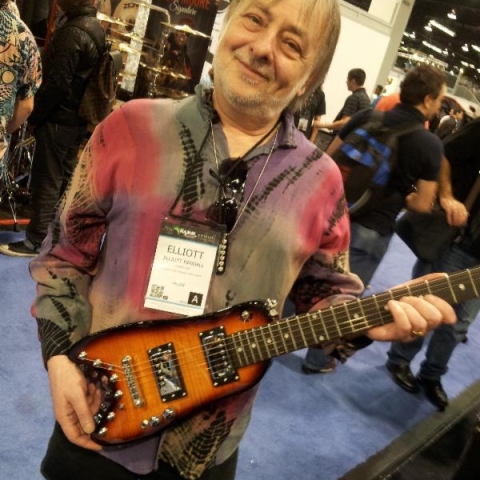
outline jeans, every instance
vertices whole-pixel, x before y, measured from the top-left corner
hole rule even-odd
[[[465,338],[469,326],[475,319],[480,310],[480,299],[476,298],[454,306],[458,321],[453,325],[442,325],[434,330],[428,344],[425,358],[421,364],[419,373],[424,379],[437,380],[447,372],[449,360],[457,344]],[[464,250],[455,243],[441,252],[438,259],[431,264],[418,260],[413,269],[413,279],[435,271],[450,273],[478,265],[479,259]],[[408,365],[422,347],[424,338],[420,337],[410,342],[393,342],[388,352],[388,363],[395,365]]]
[[[358,275],[366,287],[370,282],[375,272],[386,253],[393,234],[387,235],[382,235],[376,231],[365,227],[352,221],[351,226],[351,238],[349,252],[350,268],[352,272]]]
[[[69,126],[50,123],[46,123],[38,126],[35,130],[35,138],[36,142],[34,158],[32,164],[30,185],[32,196],[32,216],[26,230],[26,237],[35,247],[39,247],[46,236],[48,228],[53,216],[57,202],[63,194],[73,173],[78,160],[78,150],[87,133],[86,126]]]
[[[324,353],[323,349],[319,347],[311,347],[307,349],[307,353],[304,359],[304,365],[308,368],[314,370],[320,370],[326,367],[330,359],[330,356]]]
[[[146,475],[142,475],[131,472],[115,462],[95,452],[81,448],[69,442],[58,424],[56,424],[48,446],[47,452],[41,466],[41,474],[48,480],[184,480],[176,470],[164,462],[159,462],[158,470]],[[234,480],[238,454],[238,449],[223,464],[207,469],[198,480]]]

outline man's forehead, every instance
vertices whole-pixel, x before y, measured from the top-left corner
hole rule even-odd
[[[310,37],[316,40],[322,37],[317,24],[322,22],[324,16],[321,9],[313,7],[314,3],[308,0],[245,0],[240,3],[237,13],[242,14],[249,10],[254,9],[259,10],[269,17],[273,17],[272,9],[278,6],[277,13],[280,12],[289,28],[290,29],[305,37]],[[316,26],[318,28],[311,28]]]

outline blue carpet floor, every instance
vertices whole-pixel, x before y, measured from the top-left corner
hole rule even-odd
[[[241,447],[237,480],[289,480],[298,476],[304,480],[336,480],[395,440],[405,432],[426,419],[441,422],[444,414],[435,411],[422,395],[410,395],[391,382],[384,366],[388,344],[377,343],[358,353],[344,365],[340,365],[331,374],[306,376],[299,371],[305,351],[300,351],[275,359],[263,380],[249,429]],[[34,294],[34,286],[28,275],[28,259],[0,256],[0,312],[2,333],[0,337],[0,400],[2,415],[2,434],[0,438],[0,478],[12,480],[36,480],[41,478],[38,470],[52,426],[53,419],[46,376],[41,362],[35,322],[30,316],[29,308]],[[452,400],[480,379],[480,325],[477,321],[470,330],[468,343],[459,345],[450,362],[450,370],[444,378],[444,385]],[[387,255],[372,282],[371,292],[379,291],[409,279],[413,258],[403,244],[395,238]],[[0,230],[0,244],[24,236]],[[413,364],[414,371],[422,359],[420,353]]]

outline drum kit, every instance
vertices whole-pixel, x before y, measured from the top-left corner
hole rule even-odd
[[[178,99],[190,95],[185,90],[191,78],[190,71],[186,66],[184,61],[181,68],[177,65],[165,65],[165,55],[169,37],[173,34],[182,33],[203,38],[211,38],[203,32],[195,30],[186,24],[178,24],[172,23],[168,10],[143,1],[138,0],[131,2],[142,8],[162,13],[167,17],[167,21],[158,22],[164,27],[159,39],[155,41],[139,35],[133,31],[134,25],[121,19],[109,16],[104,13],[97,12],[97,18],[108,26],[107,39],[111,42],[113,47],[128,55],[134,55],[138,57],[139,74],[143,69],[143,76],[147,83],[144,93],[138,96],[157,97],[168,97]],[[132,76],[132,72],[120,72],[120,78]],[[124,71],[126,59],[124,59]]]

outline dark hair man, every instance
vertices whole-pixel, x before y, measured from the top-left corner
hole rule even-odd
[[[31,173],[32,213],[31,220],[26,230],[26,239],[6,245],[0,246],[0,253],[13,256],[35,256],[38,252],[52,217],[55,206],[66,187],[76,165],[79,148],[87,134],[87,125],[78,115],[77,111],[84,92],[89,74],[100,59],[105,45],[105,35],[100,23],[96,18],[96,9],[92,4],[94,0],[58,0],[58,4],[64,13],[66,22],[61,25],[53,35],[43,58],[44,72],[43,83],[36,96],[34,110],[28,122],[35,128],[36,148]],[[97,43],[103,48],[100,53]]]
[[[335,118],[333,122],[329,123],[319,122],[314,122],[314,126],[319,129],[326,129],[333,130],[336,134],[344,124],[345,125],[354,114],[360,111],[371,108],[371,101],[364,87],[366,76],[364,69],[356,68],[349,71],[347,77],[347,87],[351,94],[345,101],[344,105]]]
[[[257,389],[251,386],[216,400],[152,435],[126,447],[101,446],[92,439],[101,393],[66,355],[71,345],[91,332],[123,324],[160,318],[164,320],[211,312],[256,298],[277,299],[281,310],[289,291],[299,311],[315,310],[352,299],[363,289],[360,280],[348,272],[349,222],[344,199],[341,176],[334,162],[294,128],[292,112],[322,83],[331,61],[339,31],[340,17],[337,0],[233,0],[230,5],[214,59],[214,89],[199,85],[194,96],[178,101],[170,99],[143,99],[130,101],[110,115],[95,129],[37,258],[29,265],[39,288],[33,311],[38,323],[43,355],[47,366],[57,424],[42,467],[43,474],[50,480],[65,478],[88,479],[172,479],[233,480],[238,446],[246,428]],[[113,387],[123,407],[111,419],[111,427],[124,425],[123,414],[139,412],[145,433],[178,413],[170,404],[177,395],[181,401],[193,402],[203,378],[214,392],[227,392],[221,379],[229,377],[237,385],[236,375],[222,375],[235,367],[222,359],[220,330],[204,343],[211,369],[202,355],[197,364],[190,356],[203,350],[181,346],[179,338],[150,350],[158,384],[150,376],[150,361],[141,362],[136,354],[122,356],[126,371],[118,370],[116,379],[124,382],[126,372],[131,383]],[[436,296],[408,297],[387,304],[396,322],[369,330],[368,335],[375,339],[412,339],[412,331],[427,331],[443,321],[454,322],[453,309]],[[158,400],[160,409],[147,416],[145,408]],[[127,338],[112,350],[134,346]],[[201,328],[198,319],[189,317],[195,328]],[[177,332],[189,333],[186,323]],[[210,349],[218,353],[217,360],[210,356]],[[235,356],[245,350],[239,345]]]
[[[404,207],[419,212],[430,212],[437,189],[437,180],[443,149],[441,141],[433,134],[425,129],[420,129],[399,138],[395,167],[392,171],[388,185],[381,199],[378,199],[373,207],[364,213],[359,213],[352,216],[349,255],[351,271],[357,274],[367,288],[375,272],[388,249],[393,234],[396,217]],[[400,103],[390,110],[384,113],[384,124],[388,127],[398,126],[420,125],[435,115],[439,110],[446,87],[445,75],[433,66],[418,66],[408,72],[402,84],[400,95]],[[333,363],[320,349],[312,348],[308,350],[303,369],[305,373],[322,373],[330,371]],[[331,154],[339,147],[348,134],[367,122],[371,114],[371,109],[357,114],[345,125],[328,148],[327,153]]]

